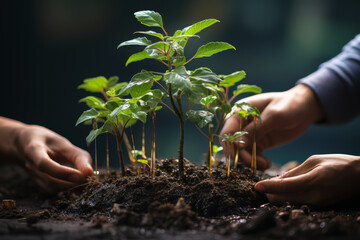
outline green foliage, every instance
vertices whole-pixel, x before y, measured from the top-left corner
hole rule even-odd
[[[238,115],[243,118],[246,119],[250,116],[252,116],[258,118],[262,123],[262,120],[260,116],[260,111],[255,107],[245,102],[240,102],[242,103],[236,103],[236,108],[237,106],[240,110],[238,111]]]
[[[102,76],[85,80],[78,88],[93,93],[100,93],[104,99],[94,96],[88,96],[81,99],[90,109],[85,111],[79,118],[76,125],[89,121],[96,121],[100,128],[91,130],[86,140],[88,145],[101,134],[108,133],[115,136],[119,147],[126,128],[139,121],[145,123],[149,114],[155,123],[155,112],[163,108],[167,108],[180,120],[179,163],[179,175],[183,175],[184,124],[188,119],[200,129],[209,126],[209,145],[215,154],[223,149],[213,144],[212,136],[218,134],[225,120],[225,116],[231,112],[231,102],[239,95],[243,93],[258,93],[262,90],[254,85],[241,84],[237,86],[238,82],[244,79],[246,75],[244,71],[237,71],[228,75],[218,75],[209,68],[203,66],[193,70],[187,69],[188,63],[199,58],[208,57],[221,52],[232,49],[237,50],[231,44],[223,42],[210,42],[200,46],[194,56],[189,59],[186,55],[186,48],[190,38],[198,38],[198,33],[220,21],[213,19],[206,19],[176,31],[173,35],[169,35],[164,28],[162,16],[155,11],[146,10],[134,12],[135,18],[142,24],[149,27],[161,28],[162,33],[151,30],[134,32],[144,35],[118,44],[118,49],[127,46],[136,46],[143,47],[142,51],[132,54],[127,60],[125,65],[147,59],[153,59],[166,67],[163,72],[143,70],[133,76],[129,82],[119,82],[119,78],[114,76],[107,79]],[[238,115],[246,118],[251,115],[260,119],[257,109],[242,103]],[[231,136],[221,136],[222,141],[239,142],[239,137],[247,132],[238,132]],[[152,159],[155,159],[155,142],[153,137],[152,150]],[[147,160],[136,160],[144,164],[148,164]],[[233,96],[229,96],[231,87],[236,88],[232,92]],[[132,155],[139,155],[141,152],[133,152]],[[215,122],[217,127],[213,129]]]
[[[223,42],[210,42],[205,45],[201,46],[197,51],[193,58],[196,58],[209,57],[217,53],[227,50],[232,49],[236,50],[235,47],[227,43]]]

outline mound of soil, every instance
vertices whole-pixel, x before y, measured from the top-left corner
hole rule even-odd
[[[267,202],[265,196],[255,192],[253,186],[260,179],[253,176],[248,168],[239,165],[237,169],[232,169],[230,177],[226,177],[223,162],[216,166],[212,178],[206,167],[198,167],[187,161],[185,177],[179,181],[176,159],[171,158],[158,162],[156,177],[148,177],[148,167],[141,169],[141,175],[137,176],[131,171],[127,171],[127,177],[120,177],[116,171],[91,178],[83,190],[64,192],[52,197],[43,195],[38,192],[34,183],[27,177],[23,170],[12,167],[0,167],[0,199],[16,199],[17,209],[0,208],[0,239],[7,239],[109,239],[205,239],[307,239],[311,238],[328,239],[360,239],[360,210],[358,205],[350,207],[344,206],[325,209],[316,209],[305,205],[297,206],[286,204],[282,206],[275,206]]]

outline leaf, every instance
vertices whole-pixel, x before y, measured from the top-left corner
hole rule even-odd
[[[153,27],[158,27],[163,28],[163,23],[162,18],[160,14],[156,12],[148,10],[143,10],[145,11],[139,11],[134,13],[135,16],[138,21],[142,24],[146,26]]]
[[[104,105],[104,101],[101,99],[97,97],[93,96],[87,96],[87,97],[80,99],[79,102],[84,102],[86,103],[88,107],[98,109],[107,109],[102,105]]]
[[[212,147],[212,151],[213,153],[217,153],[223,150],[223,147],[221,146],[213,145]]]
[[[201,104],[205,106],[215,101],[216,100],[216,96],[210,95],[206,97],[201,99],[200,102]]]
[[[141,159],[137,160],[137,161],[143,164],[148,164],[148,160],[142,159]]]
[[[244,93],[261,93],[262,91],[263,90],[259,87],[255,85],[240,84],[242,85],[238,85],[236,90],[233,91],[233,95],[238,95]]]
[[[150,57],[151,58],[159,59],[162,60],[166,60],[166,56],[157,49],[153,49],[152,48],[148,49],[145,49],[145,50],[148,54]],[[173,53],[173,50],[172,51]]]
[[[149,45],[144,49],[159,49],[165,52],[167,52],[168,51],[170,47],[169,43],[163,42],[158,42],[154,43],[150,45]]]
[[[219,77],[208,68],[207,68],[202,67],[195,70],[190,73],[190,79],[193,81],[195,81],[217,85],[221,80]]]
[[[110,113],[110,118],[111,116],[112,121],[114,121],[115,117],[119,115],[118,114],[127,109],[130,107],[130,104],[126,103],[122,105],[115,109]]]
[[[156,111],[157,111],[163,108],[162,106],[158,106],[153,110]]]
[[[144,51],[136,53],[130,56],[127,61],[125,65],[126,66],[131,63],[133,62],[140,61],[146,59],[151,58],[151,57],[147,51],[145,49]]]
[[[143,71],[139,73],[138,73],[133,76],[131,80],[125,87],[121,89],[118,95],[120,95],[128,90],[130,90],[132,97],[145,95],[144,94],[152,87],[152,80],[154,77],[154,75],[147,71]]]
[[[172,45],[172,47],[176,52],[177,54],[182,56],[183,54],[184,56],[184,50],[183,46],[182,46],[176,42]]]
[[[81,123],[85,122],[85,121],[93,119],[99,116],[99,112],[97,111],[94,108],[84,111],[78,119],[75,126],[79,125]]]
[[[231,105],[227,103],[223,103],[221,106],[221,111],[225,113],[226,114],[230,113],[232,109]]]
[[[188,38],[195,37],[200,38],[200,36],[196,35],[178,35],[180,36],[176,36],[168,37],[167,40],[168,42],[169,40],[175,42],[185,39],[186,40]]]
[[[245,131],[238,131],[234,133],[231,137],[234,139],[236,139],[237,138],[245,135],[249,133]]]
[[[159,38],[159,39],[164,40],[164,36],[160,33],[158,33],[154,31],[138,31],[134,33],[136,33],[143,34]]]
[[[117,48],[119,49],[121,47],[129,45],[136,45],[143,46],[147,46],[153,43],[151,42],[153,41],[151,41],[145,37],[139,37],[134,39],[126,41],[125,41],[119,44]]]
[[[107,84],[107,88],[108,88],[112,87],[116,85],[119,79],[119,77],[117,76],[111,76],[108,80]]]
[[[183,35],[193,35],[214,24],[221,21],[214,19],[206,19],[204,20],[203,20],[185,28],[182,31]]]
[[[196,53],[193,58],[197,58],[208,57],[212,56],[212,55],[229,49],[233,49],[236,50],[235,47],[227,43],[223,42],[210,42],[205,45],[201,46]]]
[[[164,81],[171,84],[176,88],[182,91],[186,94],[191,94],[192,89],[192,85],[189,79],[185,76],[184,76],[180,69],[184,66],[180,67],[171,72],[166,73],[164,76]]]
[[[178,66],[184,65],[186,61],[186,60],[185,56],[174,56],[176,57],[172,57],[172,64],[177,67]]]
[[[95,130],[91,130],[89,134],[86,138],[86,142],[88,147],[90,146],[91,142],[92,142],[101,134],[105,133],[110,132],[112,131],[114,127],[113,128],[113,123],[107,120],[103,125],[103,126]]]
[[[113,111],[115,108],[119,107],[119,104],[117,102],[113,101],[107,101],[105,104],[106,109],[111,110],[109,111]]]
[[[135,112],[132,113],[132,118],[135,119],[139,120],[144,123],[146,123],[147,114],[145,112],[141,111],[136,111],[138,112],[133,113]]]
[[[260,119],[262,122],[260,115],[260,111],[255,107],[245,102],[240,102],[242,103],[235,103],[236,107],[240,108],[240,111],[238,111],[239,116],[244,118],[246,119],[251,115],[255,117]]]
[[[203,20],[194,24],[183,29],[182,31],[184,35],[193,35],[212,25],[221,21],[214,19],[207,19]]]
[[[208,124],[211,123],[214,116],[214,114],[208,111],[202,110],[188,110],[186,114],[190,121],[202,128]]]
[[[100,76],[98,77],[86,79],[83,81],[84,83],[78,86],[78,89],[83,89],[89,92],[101,92],[107,85],[107,80],[104,76]]]
[[[223,81],[220,82],[219,86],[229,87],[233,86],[236,82],[241,81],[246,75],[245,71],[238,71],[228,75],[222,75],[219,77],[223,78]]]

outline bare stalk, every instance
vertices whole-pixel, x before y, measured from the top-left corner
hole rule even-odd
[[[133,148],[133,153],[132,155],[135,160],[136,160],[135,149],[134,139],[132,129],[130,125],[130,130],[132,142]],[[138,177],[140,173],[139,174],[139,169],[137,163],[137,161],[132,161],[133,166],[135,171],[136,171],[137,175]]]
[[[108,138],[108,134],[106,134],[106,162],[107,174],[111,173],[110,172],[109,165],[109,145]]]
[[[152,112],[151,114],[152,118],[153,130],[152,137],[152,141],[151,158],[151,166],[150,173],[154,178],[155,176],[155,119],[156,115],[155,112]]]
[[[229,177],[230,175],[230,167],[231,153],[229,152],[227,157],[226,164],[226,176]],[[229,143],[227,144],[230,145],[231,148],[231,143]]]
[[[116,128],[116,133],[115,138],[116,136],[117,149],[119,161],[120,165],[121,175],[124,176],[126,175],[124,162],[122,149],[121,146],[122,141],[122,137],[120,136],[119,129]]]
[[[142,158],[144,159],[148,158],[146,157],[145,146],[145,123],[143,123],[142,132]]]
[[[236,153],[234,161],[234,168],[237,168],[239,156],[239,150],[240,152],[239,148],[236,148]],[[243,130],[242,129],[242,122],[240,119],[239,131]],[[241,135],[239,138],[240,142],[241,140]]]
[[[253,175],[255,176],[256,174],[257,165],[256,158],[256,125],[257,119],[254,119],[255,123],[255,127],[253,137],[254,141],[253,139],[252,153],[251,166]]]
[[[213,137],[212,133],[213,129],[213,125],[211,124],[210,123],[208,127],[209,141],[209,157],[208,161],[209,165],[209,169],[210,177],[212,177],[212,149]]]
[[[94,141],[95,149],[95,174],[96,176],[98,174],[97,161],[98,163],[97,159],[98,161],[97,156],[97,140],[95,137]],[[97,128],[96,120],[94,117],[92,120],[92,124],[93,130],[96,130]]]

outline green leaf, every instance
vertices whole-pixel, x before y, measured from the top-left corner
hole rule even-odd
[[[120,113],[124,111],[130,107],[130,104],[126,103],[122,105],[115,109],[110,113],[110,118],[111,116],[112,121],[114,121],[115,117],[119,115]]]
[[[153,43],[151,42],[153,41],[151,41],[145,37],[139,37],[131,40],[125,41],[120,44],[119,44],[117,48],[119,49],[121,47],[129,45],[136,45],[143,46],[147,46]]]
[[[238,95],[244,93],[261,93],[262,91],[263,90],[259,87],[255,85],[240,84],[242,85],[238,85],[236,90],[233,91],[233,95]]]
[[[94,108],[84,111],[78,119],[75,126],[79,125],[81,123],[85,122],[85,121],[93,119],[99,116],[99,112],[97,111]]]
[[[190,121],[202,128],[208,124],[211,123],[214,116],[214,114],[208,111],[202,110],[188,110],[186,114]]]
[[[135,119],[139,120],[144,123],[146,123],[146,120],[147,116],[146,112],[140,111],[136,111],[138,112],[133,113],[135,112],[132,113],[132,118]]]
[[[133,62],[140,61],[146,59],[151,58],[151,57],[147,51],[145,49],[144,51],[136,53],[130,56],[127,61],[125,65],[126,66],[131,63]]]
[[[232,109],[230,104],[226,103],[223,103],[221,106],[221,111],[225,113],[226,114],[230,113]]]
[[[212,151],[213,153],[217,153],[223,150],[223,147],[221,146],[213,145],[212,147]]]
[[[172,45],[172,47],[176,52],[177,54],[181,56],[184,55],[184,50],[183,46],[182,46],[176,42]]]
[[[182,35],[178,36],[175,36],[169,37],[165,40],[170,41],[168,40],[175,42],[185,39],[186,40],[188,38],[195,37],[200,38],[200,36],[196,35]]]
[[[142,159],[141,159],[137,160],[137,161],[143,164],[148,164],[148,160]]]
[[[228,75],[222,75],[219,77],[223,78],[223,81],[220,82],[219,86],[229,87],[233,86],[236,82],[241,81],[246,75],[245,71],[238,71]]]
[[[158,106],[153,110],[156,111],[157,111],[163,108],[162,106]]]
[[[134,33],[138,33],[147,35],[159,38],[159,39],[164,40],[164,36],[160,33],[158,33],[154,31],[138,31]]]
[[[205,106],[215,101],[216,100],[216,96],[210,95],[206,97],[201,99],[200,102],[201,104]]]
[[[208,83],[216,85],[222,80],[214,73],[208,68],[206,68],[202,67],[195,70],[190,73],[190,79],[193,81],[197,82]]]
[[[107,101],[105,104],[106,109],[111,110],[109,111],[113,111],[115,108],[119,107],[119,104],[115,101]]]
[[[141,156],[142,155],[142,151],[140,150],[131,150],[131,152],[133,156],[134,157]]]
[[[175,56],[173,57],[172,58],[172,64],[177,67],[177,66],[181,66],[185,64],[186,60],[185,56]]]
[[[187,27],[182,30],[183,35],[193,35],[212,25],[221,21],[214,19],[206,19]]]
[[[167,51],[168,51],[170,47],[169,43],[163,42],[158,42],[154,43],[150,45],[149,45],[144,49],[159,49],[166,52]]]
[[[245,131],[238,131],[234,133],[231,137],[234,139],[236,139],[237,138],[245,135],[249,133]]]
[[[152,80],[154,77],[154,75],[147,71],[141,71],[143,72],[138,73],[133,76],[131,80],[125,87],[120,90],[119,95],[120,95],[128,90],[130,90],[130,94],[134,97],[142,96],[143,95],[151,88],[153,83]]]
[[[84,83],[78,86],[78,89],[83,89],[89,92],[101,92],[107,85],[107,80],[104,76],[100,76],[98,77],[86,79],[83,81]]]
[[[244,118],[247,119],[250,115],[260,119],[260,121],[262,121],[260,115],[260,111],[255,107],[245,102],[240,102],[242,103],[236,103],[235,106],[241,109],[238,112],[239,116]]]
[[[205,45],[201,46],[196,53],[193,58],[197,58],[208,57],[212,56],[212,55],[229,49],[233,49],[236,50],[235,47],[227,43],[223,42],[210,42]]]
[[[178,68],[171,72],[166,73],[164,76],[164,81],[171,84],[176,88],[182,91],[186,94],[191,94],[192,89],[192,85],[189,79],[190,78],[187,78],[183,70],[186,69],[182,66]]]
[[[86,103],[88,107],[98,109],[107,109],[104,106],[104,101],[101,99],[97,97],[93,96],[87,96],[87,97],[80,99],[79,102],[84,102]]]
[[[86,142],[88,147],[90,146],[91,142],[92,142],[101,134],[105,133],[110,132],[112,131],[114,127],[112,122],[107,120],[103,125],[103,126],[95,130],[91,130],[89,134],[86,138]]]
[[[107,84],[107,88],[108,88],[112,87],[116,85],[119,79],[119,77],[117,76],[111,76],[108,80]]]
[[[163,28],[163,23],[162,18],[160,14],[156,12],[147,10],[143,10],[145,11],[139,11],[134,13],[135,16],[138,21],[142,24],[146,26],[153,27],[158,27]]]

